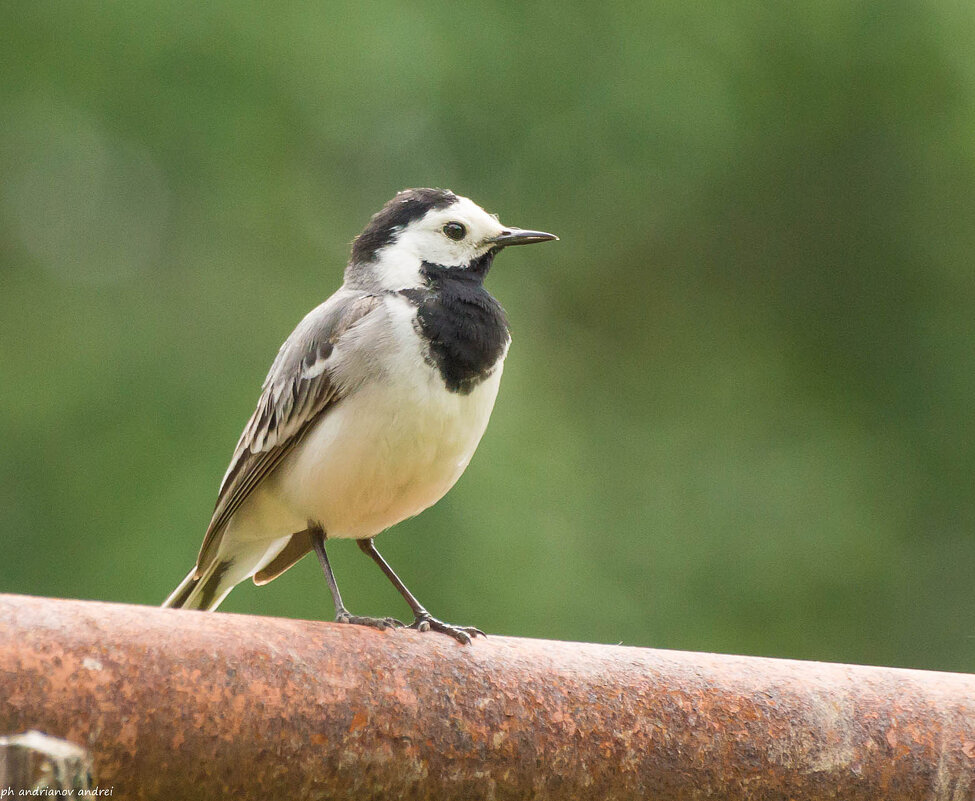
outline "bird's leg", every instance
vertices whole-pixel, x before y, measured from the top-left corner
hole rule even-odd
[[[432,630],[447,634],[457,640],[462,644],[469,644],[472,637],[477,635],[486,636],[483,631],[473,627],[457,626],[445,623],[435,618],[424,608],[403,583],[378,551],[375,546],[372,538],[356,540],[360,549],[376,562],[380,568],[406,601],[414,614],[414,622],[408,627],[422,631]]]
[[[327,584],[333,599],[336,622],[364,625],[380,629],[403,627],[403,623],[393,618],[375,618],[352,615],[344,606],[325,548],[326,535],[322,528],[317,527],[310,530],[310,538],[323,570]]]

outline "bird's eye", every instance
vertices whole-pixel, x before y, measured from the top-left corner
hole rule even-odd
[[[465,226],[458,222],[447,222],[442,229],[443,233],[449,238],[456,241],[462,240],[466,236],[467,230]]]

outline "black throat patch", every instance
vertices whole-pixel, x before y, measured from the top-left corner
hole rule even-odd
[[[437,368],[449,391],[466,395],[491,374],[504,351],[509,339],[508,321],[503,308],[483,286],[483,280],[496,253],[492,251],[467,268],[450,268],[423,262],[421,270],[426,285],[422,288],[399,290],[401,294],[417,307],[416,328],[428,346],[427,361]]]

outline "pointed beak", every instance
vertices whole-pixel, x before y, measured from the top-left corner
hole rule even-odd
[[[538,243],[548,241],[559,240],[556,235],[545,232],[515,228],[507,228],[497,236],[486,240],[498,247],[503,247]]]

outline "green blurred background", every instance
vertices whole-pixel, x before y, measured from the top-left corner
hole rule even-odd
[[[3,3],[0,18],[0,591],[158,604],[192,565],[221,477],[277,346],[303,314],[339,286],[350,240],[387,198],[408,185],[446,186],[471,197],[512,224],[555,231],[560,244],[504,254],[488,281],[513,320],[514,339],[492,424],[468,472],[441,504],[379,539],[380,548],[434,614],[496,633],[970,671],[975,670],[975,55],[975,7],[965,2],[831,2],[691,4],[668,0],[650,3],[294,3]],[[317,564],[308,559],[268,588],[238,587],[224,610],[319,618],[332,614]],[[333,547],[338,581],[353,612],[405,615],[405,606],[375,567],[347,542]]]

